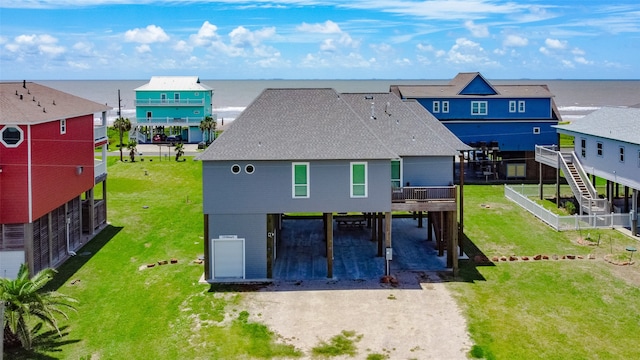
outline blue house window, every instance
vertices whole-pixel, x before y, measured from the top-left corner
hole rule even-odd
[[[599,142],[597,142],[597,155],[601,157],[602,155],[603,157],[603,143]]]
[[[444,113],[448,113],[449,111],[449,101],[442,101],[442,112]]]
[[[581,156],[582,158],[586,158],[586,139],[581,139]]]
[[[625,159],[625,155],[624,152],[625,148],[621,146],[620,148],[619,146],[619,161],[624,163]]]
[[[440,111],[440,102],[438,101],[433,101],[433,105],[432,109],[434,113],[439,113]]]
[[[297,162],[292,164],[292,198],[309,198],[309,162]]]
[[[511,113],[515,113],[516,111],[516,101],[509,101],[509,112]]]
[[[520,113],[524,113],[525,111],[525,101],[518,101],[518,112]]]
[[[350,172],[350,196],[353,198],[363,197],[367,197],[367,162],[352,162]]]
[[[487,101],[472,101],[471,104],[471,114],[474,115],[487,115]]]
[[[163,92],[160,96],[161,100],[161,103],[166,103],[167,101],[167,95],[164,93]]]
[[[179,103],[180,101],[180,93],[174,93],[174,99],[175,103]]]

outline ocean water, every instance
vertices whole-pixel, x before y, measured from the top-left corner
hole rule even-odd
[[[214,89],[213,104],[213,111],[219,119],[234,120],[265,88],[332,88],[339,92],[387,92],[391,85],[447,84],[450,80],[445,80],[201,80],[202,83]],[[493,84],[546,84],[554,96],[561,115],[564,120],[577,119],[604,106],[631,106],[640,104],[640,80],[488,80]],[[135,89],[147,83],[148,79],[143,80],[49,80],[37,81],[38,83],[98,102],[106,104],[114,108],[107,116],[111,121],[117,117],[118,101],[118,89],[120,93],[122,113],[123,117],[135,117]]]

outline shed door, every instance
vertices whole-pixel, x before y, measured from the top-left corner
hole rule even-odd
[[[221,236],[220,238],[212,239],[211,249],[212,269],[212,279],[227,278],[245,278],[245,239],[238,238],[235,236]]]

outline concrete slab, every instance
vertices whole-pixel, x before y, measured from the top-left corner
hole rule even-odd
[[[326,245],[324,239],[322,219],[284,219],[283,223],[282,236],[276,252],[277,258],[274,264],[274,280],[316,280],[327,279]],[[378,279],[385,274],[385,259],[377,256],[377,243],[371,240],[371,228],[340,228],[334,223],[334,248],[333,279]],[[446,271],[446,256],[438,257],[434,241],[427,241],[427,228],[418,228],[418,221],[408,218],[394,218],[392,225],[392,237],[393,259],[390,263],[391,274],[395,271]]]

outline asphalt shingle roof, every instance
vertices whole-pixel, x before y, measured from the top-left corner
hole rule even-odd
[[[633,108],[604,107],[581,118],[576,120],[569,124],[553,126],[560,132],[568,132],[584,134],[640,145],[640,109]]]
[[[440,98],[463,97],[476,97],[480,96],[504,98],[551,98],[553,95],[546,85],[494,85],[485,79],[485,81],[498,93],[494,95],[460,95],[459,93],[474,79],[478,76],[483,77],[479,72],[471,72],[469,73],[460,73],[446,85],[393,85],[393,90],[399,94],[402,98]]]
[[[110,110],[110,107],[48,87],[33,82],[8,82],[0,84],[0,124],[34,124],[98,113]]]
[[[395,95],[390,93],[362,94],[340,94],[332,89],[265,89],[231,125],[199,158],[203,160],[303,160],[356,159],[391,159],[409,155],[455,155],[455,147],[467,147],[458,140],[453,144],[447,144],[436,134],[448,130],[435,119],[421,119],[414,111]],[[440,126],[436,132],[425,124],[430,120]]]

